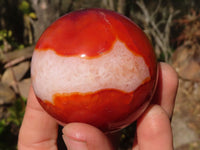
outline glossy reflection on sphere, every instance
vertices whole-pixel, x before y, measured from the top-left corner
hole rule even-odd
[[[64,123],[77,122],[84,122],[95,126],[105,132],[115,131],[127,126],[138,118],[148,105],[154,92],[156,86],[157,72],[157,64],[155,55],[151,45],[146,36],[138,26],[127,18],[112,11],[101,9],[88,9],[70,13],[60,18],[47,28],[38,41],[35,48],[32,59],[31,70],[32,84],[36,95],[42,107],[52,116],[60,122]]]

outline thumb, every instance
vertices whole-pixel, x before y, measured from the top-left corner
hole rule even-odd
[[[111,143],[106,135],[98,129],[90,125],[82,123],[69,123],[71,124],[67,124],[63,129],[63,139],[68,149],[69,150],[103,150],[101,149],[108,150],[113,150],[112,144]]]

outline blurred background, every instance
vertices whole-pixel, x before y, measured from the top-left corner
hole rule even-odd
[[[172,120],[172,125],[174,137],[174,146],[175,150],[200,150],[200,1],[198,0],[108,0],[0,0],[0,150],[16,150],[18,132],[23,118],[26,101],[30,83],[30,63],[33,50],[35,44],[42,33],[49,25],[59,17],[71,11],[94,7],[110,9],[122,14],[128,17],[139,25],[148,36],[152,43],[156,53],[158,61],[163,61],[172,65],[176,70],[179,76],[179,86],[174,113]],[[133,137],[131,133],[135,128],[131,126],[123,130],[121,138],[120,150],[130,150]]]

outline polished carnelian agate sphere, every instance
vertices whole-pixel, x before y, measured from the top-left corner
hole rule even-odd
[[[88,9],[70,13],[58,19],[50,26],[46,30],[41,36],[37,43],[33,54],[31,71],[32,83],[37,98],[42,107],[52,116],[60,122],[66,124],[72,122],[81,122],[93,125],[105,132],[109,132],[118,130],[127,126],[138,118],[148,106],[155,90],[157,77],[157,64],[155,55],[151,45],[145,34],[137,25],[127,18],[112,11],[101,9]]]

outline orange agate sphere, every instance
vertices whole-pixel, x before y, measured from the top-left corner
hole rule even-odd
[[[144,33],[137,25],[127,18],[112,11],[101,9],[88,9],[86,10],[76,11],[63,16],[57,20],[50,26],[46,30],[41,36],[37,43],[33,54],[31,71],[32,83],[35,93],[41,105],[49,114],[62,123],[79,122],[87,123],[95,126],[105,132],[115,131],[127,126],[137,119],[147,107],[155,91],[157,76],[157,64],[155,54],[149,41]]]

